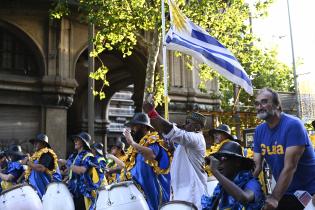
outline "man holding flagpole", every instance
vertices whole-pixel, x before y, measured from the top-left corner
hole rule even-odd
[[[204,137],[201,130],[205,126],[206,118],[199,113],[193,112],[187,117],[186,124],[182,130],[175,125],[163,118],[156,112],[152,101],[150,102],[145,102],[142,109],[147,113],[150,118],[151,124],[158,132],[164,134],[164,139],[173,143],[174,143],[176,148],[174,153],[174,157],[172,162],[170,171],[171,175],[171,184],[173,195],[171,196],[171,200],[181,200],[190,202],[194,204],[201,210],[201,198],[203,194],[206,194],[206,189],[207,175],[204,169],[206,145]]]
[[[168,108],[168,102],[165,100],[165,119],[160,116],[155,110],[152,102],[145,102],[143,106],[144,111],[149,115],[152,124],[156,130],[164,134],[165,138],[175,143],[177,147],[175,151],[174,158],[171,169],[171,177],[174,199],[189,201],[197,205],[198,209],[201,209],[201,197],[206,191],[206,175],[203,168],[205,151],[205,141],[201,131],[205,123],[205,117],[198,113],[192,113],[186,124],[184,129],[180,129],[168,121]],[[253,95],[253,90],[251,81],[247,74],[233,54],[220,43],[200,27],[196,25],[183,14],[181,12],[173,0],[168,0],[171,20],[171,27],[165,37],[165,26],[164,0],[161,1],[162,8],[163,54],[165,99],[167,98],[167,77],[166,54],[166,49],[179,51],[191,56],[198,60],[207,64],[223,76],[234,83],[241,86],[248,94]]]

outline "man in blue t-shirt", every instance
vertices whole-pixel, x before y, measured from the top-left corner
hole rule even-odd
[[[277,183],[270,196],[266,200],[263,210],[272,209],[297,210],[305,208],[303,206],[294,195],[297,190],[306,191],[312,195],[315,193],[315,157],[311,142],[308,137],[307,132],[302,123],[298,118],[291,116],[282,112],[281,103],[278,95],[273,89],[265,88],[259,91],[256,97],[255,104],[257,113],[257,117],[265,121],[262,125],[257,126],[254,137],[254,159],[256,166],[254,173],[257,177],[262,168],[262,160],[265,159],[271,168],[274,177]]]

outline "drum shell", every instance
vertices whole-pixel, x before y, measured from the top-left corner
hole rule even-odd
[[[162,210],[198,210],[198,208],[192,203],[185,201],[174,200],[169,202],[168,202],[162,205],[161,205],[159,209]]]
[[[43,207],[40,199],[38,195],[34,189],[29,185],[23,184],[25,185],[17,185],[13,187],[12,188],[2,192],[0,196],[0,209],[3,210],[43,210]]]
[[[62,183],[52,182],[54,183],[50,183],[47,187],[46,193],[44,195],[42,199],[43,205],[43,209],[46,210],[75,210],[75,208],[72,196],[68,189],[66,185]]]
[[[132,210],[149,210],[149,208],[144,197],[134,184],[131,182],[123,182],[116,184],[112,184],[100,190],[96,204],[96,210],[121,210],[125,209]]]

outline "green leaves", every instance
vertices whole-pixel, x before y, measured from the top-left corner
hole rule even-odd
[[[104,83],[103,84],[99,91],[95,90],[93,90],[93,95],[95,96],[99,96],[99,98],[100,100],[105,99],[105,95],[104,88],[107,86],[109,86],[109,83],[106,78],[106,74],[107,74],[109,69],[105,66],[102,63],[101,65],[95,72],[91,72],[89,76],[91,78],[97,81],[100,80]]]
[[[207,30],[211,35],[217,39],[233,53],[239,60],[246,71],[252,79],[254,88],[261,88],[267,86],[280,91],[288,91],[293,89],[293,77],[290,68],[277,60],[277,52],[273,49],[261,49],[256,46],[259,42],[259,38],[255,37],[251,32],[251,26],[249,23],[250,16],[256,18],[265,16],[272,0],[258,0],[249,12],[249,5],[244,3],[244,0],[235,0],[231,1],[221,0],[178,0],[176,1],[183,13],[195,23]],[[84,21],[92,23],[96,26],[97,32],[94,40],[95,50],[89,54],[97,59],[100,54],[106,50],[110,51],[114,49],[118,50],[126,57],[131,55],[138,40],[145,40],[144,33],[145,34],[151,34],[157,24],[161,26],[160,0],[80,0],[78,3],[78,8],[81,14],[85,17]],[[212,69],[201,64],[199,73],[201,81],[199,87],[203,92],[207,92],[206,82],[218,76],[220,82],[220,93],[213,96],[221,98],[223,107],[229,109],[228,103],[233,97],[233,84],[221,77]],[[102,64],[100,68],[96,72],[91,74],[90,77],[96,80],[100,80],[104,83],[100,91],[95,91],[94,94],[104,99],[103,88],[109,86],[106,76],[108,69]],[[67,0],[59,0],[54,5],[55,9],[51,11],[51,17],[59,19],[64,15],[69,15],[68,3]],[[161,74],[155,72],[154,77],[156,95],[162,99],[163,91],[163,80]],[[245,105],[251,104],[251,97],[242,91],[240,97],[241,102]],[[167,23],[169,26],[168,6],[165,4]],[[146,40],[149,44],[155,45],[150,40]],[[157,68],[152,67],[150,71],[154,72]],[[187,64],[191,66],[187,69],[192,69],[191,64]],[[157,30],[161,32],[161,27]]]

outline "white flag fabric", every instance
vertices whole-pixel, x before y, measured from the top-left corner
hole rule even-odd
[[[207,32],[200,27],[196,25],[187,18],[179,9],[173,0],[169,0],[169,5],[171,17],[171,26],[166,36],[166,45],[167,49],[171,50],[175,50],[190,55],[201,62],[205,63],[211,67],[227,79],[236,84],[241,86],[245,91],[251,95],[253,95],[253,89],[251,81],[249,77],[234,55],[219,42],[214,38],[210,36]]]

